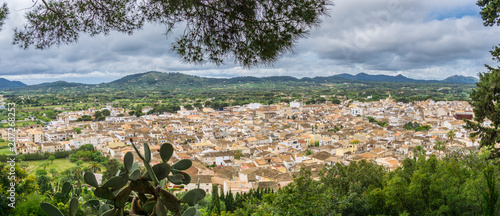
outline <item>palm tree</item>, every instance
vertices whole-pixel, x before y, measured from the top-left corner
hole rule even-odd
[[[81,180],[83,180],[83,176],[82,174],[83,170],[79,167],[75,167],[73,171],[73,172],[76,177],[78,188],[77,193],[76,191],[77,196],[81,196],[80,195],[82,191],[82,187]]]
[[[100,164],[96,162],[92,162],[89,166],[88,169],[93,170],[94,173],[98,172],[96,171],[101,171]]]
[[[79,167],[74,167],[66,170],[62,173],[61,172],[61,177],[60,182],[65,182],[67,181],[73,183],[75,180],[77,183],[78,187],[76,191],[77,196],[79,196],[82,190],[80,189],[82,188],[81,181],[83,181],[83,174],[82,176],[83,169]]]
[[[423,147],[422,145],[418,145],[420,146],[416,146],[413,151],[414,153],[414,155],[421,156],[421,155],[425,155],[426,151]]]
[[[474,146],[477,137],[472,133],[469,134],[469,138],[472,142]]]
[[[449,142],[450,140],[450,145],[453,145],[454,140],[455,136],[455,132],[452,130],[450,130],[447,135]]]
[[[446,149],[445,142],[442,140],[438,140],[433,144],[435,144],[433,148],[438,151],[444,151]]]

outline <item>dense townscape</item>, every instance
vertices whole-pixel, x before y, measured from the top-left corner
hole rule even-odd
[[[452,149],[477,149],[478,141],[469,136],[469,132],[463,128],[464,119],[471,119],[473,115],[469,102],[457,101],[434,101],[430,100],[408,103],[397,103],[389,98],[374,102],[357,102],[345,101],[341,104],[304,105],[300,102],[295,101],[288,104],[264,105],[257,103],[235,106],[225,107],[223,111],[216,111],[210,108],[188,110],[182,109],[174,113],[164,113],[159,115],[129,116],[124,108],[114,108],[112,102],[100,110],[93,108],[80,111],[63,112],[58,115],[57,119],[44,125],[32,125],[17,129],[17,148],[18,154],[65,151],[76,149],[85,144],[91,144],[106,156],[122,161],[125,153],[134,151],[130,143],[149,143],[155,153],[163,143],[172,143],[175,149],[174,156],[175,160],[188,159],[194,160],[194,166],[188,171],[192,176],[192,183],[185,188],[196,188],[197,180],[201,180],[207,192],[211,192],[212,184],[224,185],[223,190],[244,192],[261,187],[277,189],[286,185],[293,180],[292,175],[302,168],[318,172],[325,164],[332,165],[338,162],[347,165],[351,162],[363,160],[372,161],[391,170],[396,169],[405,158],[413,158],[416,150],[425,150],[427,156],[434,155],[440,157]],[[104,121],[76,121],[83,116],[94,116],[96,112],[110,112]],[[3,138],[7,138],[7,129],[0,129]],[[159,162],[158,154],[154,154],[153,162]],[[408,128],[410,124],[425,129]],[[144,107],[142,112],[146,113],[152,108]]]
[[[45,0],[29,2],[7,0],[0,5],[0,184],[0,216],[323,216],[392,215],[396,216],[447,215],[497,215],[500,211],[498,185],[500,179],[500,45],[491,47],[499,28],[478,28],[480,22],[486,27],[500,26],[500,1],[480,0],[473,2],[451,1],[344,1],[318,0],[260,1],[167,1],[163,0],[119,1],[99,0],[87,1]]]

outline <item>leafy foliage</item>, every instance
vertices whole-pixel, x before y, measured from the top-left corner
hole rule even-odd
[[[474,130],[473,136],[480,138],[480,145],[482,146],[491,147],[500,142],[500,104],[496,102],[500,101],[500,69],[495,69],[491,67],[487,66],[490,71],[489,73],[484,73],[480,74],[480,82],[477,83],[477,88],[472,91],[470,104],[474,107],[474,121],[467,121],[467,128]],[[491,121],[491,127],[484,125],[486,121]]]
[[[489,72],[479,73],[480,81],[476,83],[476,89],[472,90],[470,103],[474,108],[474,121],[465,120],[467,123],[466,128],[475,131],[472,135],[472,137],[481,139],[480,143],[481,147],[495,148],[495,144],[500,143],[500,105],[498,102],[500,99],[500,68],[494,68],[488,65],[485,66]],[[476,3],[481,9],[481,15],[485,26],[500,25],[499,19],[500,13],[500,2],[495,0],[480,0]],[[491,52],[490,52],[494,60],[500,61],[500,46],[495,46]],[[498,157],[500,152],[500,148],[491,153],[493,157]],[[488,125],[485,125],[486,122],[492,122]]]
[[[380,166],[366,161],[352,162],[348,166],[340,164],[325,168],[322,172],[316,174],[310,171],[302,170],[292,183],[282,188],[276,193],[268,194],[257,200],[248,199],[234,211],[235,215],[393,215],[479,215],[483,213],[485,200],[484,191],[491,191],[494,187],[488,187],[487,181],[499,182],[497,177],[489,178],[484,174],[484,167],[493,162],[486,159],[489,152],[478,153],[456,151],[439,160],[433,156],[428,159],[422,156],[417,159],[408,159],[404,160],[401,167],[391,172]],[[494,205],[494,212],[498,211],[499,205]],[[314,175],[319,175],[319,180],[312,179]],[[238,200],[238,193],[235,200]]]
[[[6,3],[3,3],[2,7],[0,7],[0,30],[2,30],[2,26],[4,25],[4,21],[7,17],[7,16],[9,13],[9,11]]]
[[[83,32],[92,36],[117,31],[129,34],[142,28],[146,22],[161,24],[167,26],[167,34],[176,26],[180,24],[185,25],[185,32],[172,44],[172,48],[185,62],[200,63],[207,61],[219,65],[223,63],[225,59],[230,59],[239,64],[248,67],[260,64],[269,64],[275,62],[278,56],[291,49],[298,39],[304,37],[311,28],[319,25],[321,16],[325,15],[327,6],[332,4],[327,0],[260,1],[256,0],[234,1],[121,1],[117,0],[101,1],[68,1],[42,0],[43,4],[38,4],[26,13],[28,24],[22,29],[16,29],[14,42],[24,48],[34,46],[38,49],[45,49],[53,45],[75,43]]]
[[[190,176],[182,171],[188,169],[192,166],[191,160],[181,160],[171,166],[165,161],[152,167],[150,163],[151,157],[149,146],[145,143],[143,147],[144,153],[142,154],[133,142],[132,144],[137,154],[143,161],[147,171],[144,175],[140,176],[136,175],[141,173],[138,164],[134,160],[133,154],[128,152],[124,158],[125,172],[118,171],[116,175],[110,178],[105,182],[99,185],[93,172],[86,172],[84,176],[85,182],[95,188],[94,195],[102,199],[110,201],[107,207],[100,206],[98,211],[104,215],[154,215],[163,216],[170,212],[176,215],[180,215],[181,207],[181,202],[194,206],[197,202],[205,197],[205,191],[200,189],[194,189],[189,191],[180,199],[163,189],[167,182],[166,177],[175,184],[188,184],[190,181]],[[173,153],[173,147],[160,148],[160,155],[162,159],[170,158]],[[42,203],[41,206],[47,214],[52,215],[57,214],[56,208],[47,203]],[[78,210],[78,202],[70,201],[70,214],[74,216],[72,212]],[[183,215],[194,215],[199,214],[199,210],[190,208]],[[183,176],[179,181],[172,181],[172,177],[178,175]],[[128,203],[131,209],[124,211]],[[170,171],[173,176],[169,176]],[[166,145],[172,145],[167,143]],[[184,180],[189,179],[189,181]]]
[[[495,187],[495,182],[494,173],[495,171],[493,166],[488,166],[484,171],[484,176],[487,182],[488,189],[487,190],[483,195],[485,203],[483,208],[484,214],[485,215],[491,216],[495,215],[495,207],[497,203],[499,195]]]
[[[370,123],[375,123],[381,127],[385,127],[389,125],[389,123],[388,122],[380,121],[377,120],[372,117],[369,117],[368,115],[367,119],[368,119]]]
[[[431,129],[431,126],[429,125],[421,125],[417,122],[412,122],[410,121],[403,126],[405,130],[423,131],[427,131]]]

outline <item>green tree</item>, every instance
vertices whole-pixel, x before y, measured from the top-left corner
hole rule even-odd
[[[50,180],[51,182],[51,178],[46,175],[41,175],[36,178],[37,180],[37,185],[38,183],[40,193],[45,194],[43,193],[50,192],[51,192],[53,187],[52,186]]]
[[[49,167],[49,164],[45,161],[41,163],[40,166],[45,170],[48,165]]]
[[[79,160],[74,163],[78,166],[81,166],[84,162],[81,160]]]
[[[219,198],[218,185],[214,184],[213,183],[212,194],[212,202],[209,208],[209,215],[216,214],[216,215],[220,215],[221,213],[220,199]]]
[[[102,116],[106,117],[110,116],[111,113],[110,112],[108,109],[104,109],[103,111],[102,109]]]
[[[446,148],[445,142],[442,140],[438,140],[434,142],[434,144],[433,149],[438,151],[442,151],[441,152],[445,150]]]
[[[55,168],[51,168],[49,171],[50,174],[51,172],[52,177],[53,177],[58,174],[58,172]]]
[[[199,110],[203,109],[203,107],[201,103],[200,102],[196,102],[192,105],[195,107]]]
[[[295,178],[293,182],[280,189],[276,194],[272,193],[264,196],[264,201],[263,205],[260,205],[258,209],[253,211],[257,211],[256,215],[301,215],[321,215],[328,212],[333,214],[334,212],[330,211],[336,203],[331,189],[327,187],[323,187],[317,181],[312,179],[311,175],[312,175],[311,171],[302,169],[299,176]]]
[[[234,198],[233,194],[231,190],[229,190],[226,196],[225,195],[225,199],[224,202],[226,206],[226,210],[230,212],[234,212],[236,208],[235,209],[234,202]]]
[[[341,103],[340,99],[336,98],[337,97],[332,97],[331,100],[332,103],[335,104],[340,104]]]
[[[92,162],[89,167],[89,169],[93,171],[95,174],[97,171],[101,171],[101,169],[99,163],[93,162]]]
[[[2,3],[4,4],[0,7],[0,30],[2,30],[2,26],[3,26],[5,22],[4,21],[7,17],[8,13],[9,15],[9,10],[6,3]]]
[[[36,170],[35,175],[38,176],[47,175],[47,171],[43,170]]]
[[[493,26],[496,24],[497,26],[500,25],[500,2],[499,2],[495,0],[478,0],[477,5],[480,7],[481,11],[480,13],[483,20],[483,24],[486,26]],[[500,48],[499,46],[495,46],[491,52],[492,55],[495,60],[500,61]]]
[[[240,160],[238,159],[241,159],[242,154],[243,155],[241,151],[239,150],[238,150],[235,152],[234,159]]]
[[[18,203],[16,203],[16,207],[12,210],[12,214],[9,215],[13,216],[22,216],[47,215],[43,211],[39,205],[39,204],[45,200],[45,196],[41,194],[33,194],[31,195],[30,195],[29,199],[22,200]]]
[[[308,148],[305,153],[306,156],[313,154],[312,153]]]
[[[102,116],[102,115],[101,111],[96,111],[94,114],[94,119],[96,119],[97,121],[98,118]]]
[[[490,216],[494,216],[495,214],[495,207],[497,203],[499,195],[500,194],[496,191],[495,184],[496,180],[494,176],[495,171],[493,166],[488,166],[484,171],[484,176],[487,182],[488,187],[487,191],[483,193],[484,202],[484,206],[483,209],[484,215]]]
[[[259,64],[269,64],[275,62],[278,57],[291,49],[296,42],[307,34],[312,27],[319,26],[322,16],[326,14],[327,7],[332,3],[328,0],[320,0],[260,1],[256,0],[238,1],[156,1],[152,0],[140,1],[67,1],[44,0],[37,2],[26,11],[27,23],[23,28],[14,30],[14,43],[24,48],[32,46],[38,49],[45,49],[53,45],[73,43],[79,39],[81,33],[93,36],[116,31],[131,34],[136,31],[142,29],[145,23],[159,23],[166,26],[167,33],[179,25],[185,25],[185,32],[172,43],[172,50],[179,55],[183,61],[195,63],[210,62],[219,65],[223,63],[225,59],[230,59],[237,63],[247,67]],[[6,18],[6,5],[0,11],[0,23]]]
[[[183,107],[187,110],[192,110],[193,108],[194,107],[190,104],[188,104]]]
[[[455,132],[452,130],[451,130],[447,133],[447,137],[450,143],[450,145],[453,145],[453,143],[455,139]]]
[[[422,145],[418,145],[420,146],[416,146],[413,150],[415,157],[425,156],[426,152],[426,151]]]
[[[118,160],[114,159],[110,159],[112,160],[109,160],[108,165],[106,168],[106,170],[103,174],[103,179],[106,180],[110,178],[115,175],[118,171],[119,170],[121,169],[121,165]]]
[[[52,165],[54,160],[55,160],[55,156],[51,156],[53,155],[49,156],[49,159],[51,162]]]
[[[92,117],[88,115],[83,115],[76,120],[78,121],[92,121]]]
[[[495,148],[495,144],[500,142],[500,107],[497,102],[500,101],[500,74],[500,68],[496,68],[486,65],[488,72],[480,73],[479,76],[479,82],[476,83],[476,87],[470,95],[470,103],[474,109],[474,117],[473,121],[466,120],[466,126],[465,128],[473,130],[472,136],[480,138],[480,146],[483,147],[492,148],[496,150],[491,152],[493,157],[500,157],[500,149],[495,149]],[[491,0],[478,0],[477,5],[482,9],[480,13],[485,26],[492,26],[500,24],[500,2]],[[500,47],[496,45],[490,53],[495,61],[500,62]],[[491,122],[491,126],[483,124],[488,121]]]

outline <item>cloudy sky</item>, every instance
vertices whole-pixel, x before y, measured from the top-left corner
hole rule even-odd
[[[477,76],[478,72],[485,72],[484,64],[497,64],[492,61],[488,51],[495,45],[500,43],[500,27],[484,27],[475,0],[337,0],[320,28],[312,30],[308,38],[300,40],[292,53],[285,54],[274,66],[243,69],[237,65],[229,64],[218,67],[208,64],[197,66],[180,62],[177,56],[168,52],[172,40],[163,35],[165,27],[157,25],[150,25],[130,36],[119,33],[112,33],[107,36],[81,37],[78,43],[56,47],[41,51],[32,49],[24,50],[12,44],[13,28],[21,26],[26,8],[33,4],[31,0],[7,0],[11,13],[0,35],[0,77],[32,84],[62,80],[73,82],[92,83],[108,82],[126,75],[154,70],[166,72],[176,72],[209,77],[261,76],[286,75],[300,77],[328,76],[343,73],[356,74],[362,72],[373,74],[401,75],[418,79],[443,79],[452,75]]]

